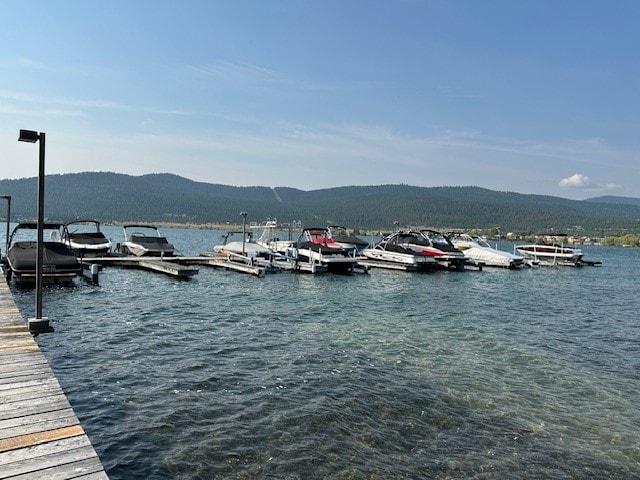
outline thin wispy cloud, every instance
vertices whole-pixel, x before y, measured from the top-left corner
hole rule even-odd
[[[12,69],[16,69],[41,70],[39,71],[47,70],[46,64],[29,58],[23,57],[6,59],[0,59],[0,68]]]
[[[17,91],[5,90],[0,90],[0,99],[4,99],[26,103],[45,105],[49,104],[57,105],[74,106],[82,108],[108,109],[111,110],[130,110],[129,106],[116,102],[107,100],[89,99],[76,99],[61,97],[40,96],[32,95]]]
[[[637,70],[632,61],[618,62],[602,52],[615,51],[634,59],[630,41],[640,35],[632,22],[609,25],[601,21],[600,9],[585,6],[583,14],[594,22],[563,22],[573,7],[561,4],[560,15],[540,16],[540,6],[509,8],[465,3],[461,5],[406,0],[400,8],[381,3],[373,17],[354,7],[303,1],[292,8],[264,9],[258,1],[250,13],[260,12],[260,19],[248,18],[246,7],[230,2],[190,9],[159,8],[152,11],[134,2],[127,7],[126,20],[110,26],[119,19],[60,3],[42,5],[41,21],[8,26],[0,35],[13,49],[0,55],[0,125],[5,127],[13,161],[2,173],[20,176],[30,173],[29,154],[13,139],[19,127],[37,128],[48,133],[48,167],[60,173],[78,168],[104,170],[107,165],[126,173],[169,171],[203,181],[233,184],[276,184],[308,189],[348,184],[409,183],[422,186],[472,184],[494,189],[579,197],[595,189],[618,189],[623,195],[637,195],[640,175],[635,98]],[[524,38],[521,29],[503,29],[514,13],[531,22]],[[631,18],[627,6],[613,5],[611,18]],[[595,22],[611,35],[591,36]],[[7,6],[7,20],[16,7]],[[86,32],[96,30],[88,42]]]
[[[56,109],[43,109],[39,107],[26,108],[0,102],[0,113],[14,116],[35,117],[82,117],[87,116],[80,110]]]
[[[190,65],[185,68],[189,71],[218,80],[240,82],[283,82],[291,80],[284,73],[273,70],[257,65],[240,62],[220,62],[211,64],[199,65]]]
[[[171,109],[151,108],[143,108],[143,110],[149,113],[161,115],[182,116],[192,116],[198,113],[194,111],[175,109]]]
[[[519,181],[543,181],[537,167],[539,156],[563,158],[556,163],[566,163],[566,149],[563,144],[531,145],[524,142],[498,143],[479,134],[464,132],[457,138],[452,132],[426,137],[415,137],[399,134],[384,126],[351,125],[339,127],[312,128],[299,125],[290,125],[285,128],[267,133],[215,130],[203,135],[163,135],[139,134],[118,139],[123,150],[142,144],[151,157],[191,158],[195,163],[208,165],[217,183],[226,172],[224,165],[245,165],[247,170],[241,181],[253,184],[275,184],[275,178],[281,178],[281,183],[302,188],[318,188],[332,185],[320,183],[320,175],[311,176],[303,186],[295,177],[308,166],[321,165],[330,172],[341,171],[341,180],[349,184],[374,183],[385,183],[392,180],[425,185],[444,184],[486,184],[490,187],[491,177],[512,175],[514,185]],[[585,175],[579,174],[564,180],[562,187],[594,186]],[[227,178],[234,185],[239,178]],[[455,169],[455,180],[451,181],[452,169]],[[325,181],[336,183],[335,176]],[[149,145],[158,150],[152,154]],[[518,160],[525,158],[525,164]]]

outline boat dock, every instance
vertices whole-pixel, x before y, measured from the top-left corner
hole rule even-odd
[[[414,264],[396,263],[364,258],[358,262],[370,268],[380,268],[393,270],[408,271],[414,272],[419,270],[418,265]]]
[[[81,260],[84,270],[91,270],[92,265],[107,266],[118,266],[128,268],[135,268],[152,271],[165,274],[180,279],[189,279],[193,276],[198,273],[198,269],[186,266],[179,263],[186,257],[146,257],[124,256],[110,256],[106,257],[85,257]]]
[[[193,266],[201,266],[234,271],[262,277],[268,272],[286,271],[310,273],[323,273],[327,271],[326,265],[281,259],[269,260],[265,259],[244,257],[240,255],[222,255],[212,252],[205,252],[197,256],[172,256],[158,257],[144,256],[140,257],[115,255],[98,257],[85,257],[80,259],[84,271],[93,272],[95,282],[97,283],[97,268],[113,266],[128,268],[134,268],[161,273],[180,279],[188,280],[200,271]]]
[[[43,478],[60,480],[80,478],[86,480],[108,479],[101,462],[52,371],[20,314],[6,283],[0,281],[0,479],[26,479]]]
[[[82,259],[83,270],[92,271],[92,265],[97,265],[101,267],[115,266],[129,268],[134,268],[161,273],[179,279],[188,280],[200,271],[192,266],[206,266],[214,268],[221,268],[260,276],[264,276],[266,268],[264,265],[250,265],[239,262],[231,261],[219,255],[208,255],[204,254],[200,256],[163,257],[139,256],[124,256],[86,257]]]

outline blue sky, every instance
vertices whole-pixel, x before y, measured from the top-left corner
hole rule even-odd
[[[16,141],[20,128],[46,132],[46,174],[109,170],[134,175],[166,171],[198,181],[231,185],[287,186],[307,190],[346,185],[408,184],[422,186],[473,185],[496,190],[551,195],[579,199],[602,195],[640,196],[640,2],[573,0],[331,0],[39,1],[2,0],[0,10],[0,179],[37,176],[37,147]]]

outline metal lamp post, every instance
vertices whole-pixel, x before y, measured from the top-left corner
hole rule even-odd
[[[245,249],[246,229],[246,221],[247,213],[248,212],[244,211],[239,214],[243,217],[243,236],[242,251],[242,255],[245,256]]]
[[[8,252],[9,244],[10,219],[11,215],[11,201],[12,197],[9,195],[1,195],[0,198],[7,200],[7,204],[6,227],[5,250],[4,256],[5,255],[6,256]]]
[[[42,317],[42,295],[43,273],[44,241],[44,193],[45,171],[45,145],[46,133],[20,129],[19,141],[33,143],[39,142],[39,169],[38,180],[37,203],[37,246],[36,269],[36,314],[35,319],[29,319],[29,326],[30,330],[39,332],[46,331],[51,331],[49,324],[48,319]]]

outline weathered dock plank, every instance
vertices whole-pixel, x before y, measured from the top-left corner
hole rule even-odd
[[[96,478],[106,479],[107,477],[97,456],[92,455],[93,448],[86,437],[78,436],[71,436],[35,445],[29,448],[29,455],[26,459],[23,455],[15,455],[19,451],[14,450],[0,453],[0,478],[21,478],[64,479],[81,478],[85,475],[92,474],[100,474]]]
[[[49,365],[29,331],[14,302],[7,284],[0,281],[0,479],[27,479],[42,478],[58,480],[75,479],[108,479],[100,460]]]

